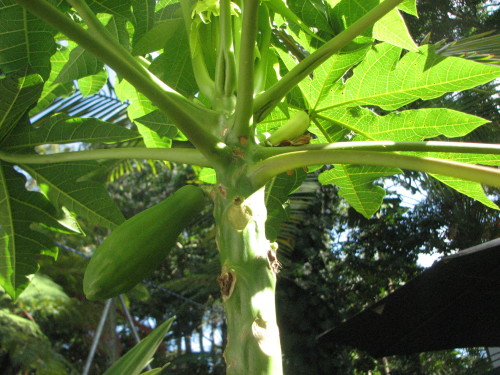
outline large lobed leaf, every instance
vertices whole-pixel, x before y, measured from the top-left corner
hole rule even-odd
[[[89,76],[97,74],[103,71],[104,65],[100,60],[81,47],[78,46],[71,50],[68,61],[60,72],[54,83],[63,83]]]
[[[37,100],[43,88],[43,82],[40,76],[36,74],[29,74],[27,67],[15,73],[9,75],[5,78],[0,80],[0,142],[4,140],[25,115],[27,111]]]
[[[435,174],[429,174],[434,178],[454,189],[459,192],[476,200],[480,202],[486,206],[498,210],[499,208],[496,204],[489,199],[484,190],[481,184],[468,181],[466,181],[448,176],[437,175]]]
[[[45,80],[42,92],[35,107],[30,110],[30,115],[35,116],[50,106],[55,99],[67,96],[73,93],[75,89],[74,88],[73,82],[68,82],[56,84],[55,81],[63,68],[68,61],[70,52],[69,48],[61,48],[50,57],[51,71],[49,77]]]
[[[44,22],[37,17],[33,15],[24,8],[16,4],[11,0],[0,0],[0,68],[4,74],[14,72],[29,65],[34,71],[39,74],[45,79],[50,75],[50,56],[56,52],[56,45],[54,38],[55,31]]]
[[[64,114],[58,114],[52,117],[41,126],[35,128],[28,124],[24,126],[19,126],[12,131],[0,145],[0,147],[8,149],[23,149],[46,144],[61,144],[78,142],[93,143],[106,143],[117,142],[132,139],[138,137],[138,134],[128,129],[115,124],[109,123],[92,118],[72,118]]]
[[[71,162],[55,164],[37,165],[21,165],[21,167],[37,180],[38,183],[53,203],[59,206],[65,207],[76,214],[87,218],[91,221],[99,225],[112,229],[122,223],[125,219],[123,215],[116,205],[107,193],[105,187],[101,184],[87,179],[86,176],[98,170],[100,166],[97,162],[88,161],[86,162]]]
[[[87,0],[90,7],[94,12],[99,13],[106,13],[121,16],[127,18],[131,17],[131,0]]]
[[[428,100],[439,97],[449,92],[466,90],[500,77],[500,67],[473,62],[466,59],[451,57],[444,57],[436,54],[433,46],[429,45],[421,46],[418,52],[409,52],[401,57],[401,48],[393,46],[387,43],[382,43],[374,46],[359,66],[355,69],[352,77],[343,84],[339,84],[331,93],[329,104],[325,103],[321,111],[334,107],[349,105],[369,105],[378,106],[385,110],[395,110],[418,99]]]
[[[353,208],[367,218],[370,218],[380,207],[386,192],[382,187],[374,185],[372,182],[379,178],[401,173],[401,170],[394,168],[351,165],[334,165],[333,169],[321,173],[318,179],[321,184],[336,184],[339,188],[339,195],[345,198]]]
[[[345,83],[338,81],[332,88],[328,100],[324,100],[316,107],[317,115],[315,126],[310,130],[326,141],[339,140],[339,136],[350,134],[350,139],[355,140],[421,141],[439,136],[461,137],[489,121],[453,110],[431,108],[394,112],[381,116],[371,109],[359,107],[363,105],[378,106],[387,111],[395,110],[418,99],[431,99],[452,91],[469,89],[498,77],[500,73],[500,68],[453,57],[443,57],[436,54],[432,46],[423,46],[418,53],[410,52],[401,57],[401,49],[385,43],[375,45],[367,54],[365,58],[353,71],[353,75]],[[381,202],[383,188],[366,185],[378,177],[379,167],[365,167],[361,168],[365,176],[361,183],[352,181],[359,179],[359,168],[351,166],[337,166],[331,171],[325,172],[319,180],[324,183],[342,184],[340,194],[346,198],[352,206],[368,218],[379,208],[373,202]],[[479,184],[454,179],[439,177],[441,181],[461,192],[478,200],[490,207],[496,207],[486,196]],[[320,80],[319,75],[308,84],[314,87],[323,87],[325,79]],[[304,96],[315,97],[311,92],[303,89]],[[457,154],[448,157],[456,160]],[[462,158],[466,163],[472,159]],[[484,163],[482,158],[478,163]]]
[[[481,184],[469,181],[466,181],[451,177],[434,174],[431,174],[432,177],[449,186],[461,193],[470,197],[482,203],[486,206],[495,209],[500,209],[497,205],[488,198]],[[500,166],[500,155],[490,154],[478,154],[456,153],[440,153],[432,152],[422,153],[406,152],[405,154],[416,156],[450,160],[459,162],[491,166]]]
[[[0,283],[5,290],[12,298],[16,299],[29,283],[28,275],[35,273],[38,268],[37,262],[40,255],[49,255],[56,258],[57,249],[52,241],[43,235],[31,229],[31,223],[42,223],[60,227],[57,211],[47,199],[40,193],[26,191],[25,186],[26,180],[24,176],[14,171],[12,166],[0,162]]]
[[[117,142],[136,138],[138,134],[124,127],[92,118],[73,118],[61,113],[52,117],[41,126],[35,128],[29,124],[23,124],[23,126],[18,126],[0,145],[0,147],[10,149],[23,149],[40,145],[49,144],[60,144],[77,142],[96,143]]]
[[[349,27],[369,11],[382,2],[382,0],[328,0],[325,2],[314,0],[288,0],[287,5],[298,17],[303,22],[311,28],[315,29],[319,29],[322,35],[326,34],[328,39]],[[397,7],[400,9],[394,9],[381,19],[372,27],[364,31],[363,35],[382,41],[387,42],[405,49],[415,51],[417,47],[411,37],[399,10],[417,16],[416,0],[406,0]],[[283,12],[281,12],[284,17],[297,24],[297,22]]]
[[[450,138],[464,136],[480,126],[489,122],[485,119],[454,110],[443,108],[428,108],[395,112],[380,117],[370,109],[359,107],[344,107],[330,109],[321,113],[321,118],[327,122],[333,123],[345,129],[355,132],[357,136],[352,139],[358,141],[376,140],[399,141],[421,141],[443,135]],[[330,129],[322,129],[326,134]]]

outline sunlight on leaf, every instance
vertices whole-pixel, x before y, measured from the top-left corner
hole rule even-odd
[[[390,176],[401,173],[400,169],[369,166],[341,165],[334,165],[334,169],[323,172],[319,175],[318,179],[321,184],[336,184],[339,188],[339,195],[345,198],[351,206],[367,218],[370,218],[380,207],[386,192],[382,187],[372,184],[373,181],[381,177]]]

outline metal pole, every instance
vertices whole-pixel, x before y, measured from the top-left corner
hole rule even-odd
[[[119,298],[122,307],[129,325],[133,336],[137,344],[141,341],[141,340],[135,327],[134,322],[128,308],[127,307],[124,299],[122,295],[120,295]],[[146,368],[151,371],[152,367],[148,364]]]
[[[129,310],[126,305],[124,299],[122,295],[120,295],[119,298],[122,307],[127,320],[133,335],[136,342],[138,344],[141,340],[138,334],[132,318],[130,314]]]
[[[105,305],[97,328],[95,334],[88,356],[86,362],[85,367],[81,375],[88,375],[95,353],[97,346],[101,336],[112,301],[112,299],[108,299]]]

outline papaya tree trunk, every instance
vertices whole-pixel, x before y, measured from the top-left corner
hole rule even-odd
[[[275,311],[275,293],[277,262],[274,248],[266,238],[265,233],[266,212],[263,188],[248,195],[242,192],[246,186],[240,180],[236,185],[222,184],[217,185],[214,202],[215,206],[214,214],[217,227],[217,239],[222,269],[218,280],[227,317],[227,344],[224,355],[228,375],[282,374],[282,365],[280,343]]]

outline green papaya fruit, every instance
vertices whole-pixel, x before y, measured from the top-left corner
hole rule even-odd
[[[304,134],[309,126],[310,119],[308,114],[303,111],[294,113],[286,123],[271,134],[267,140],[270,144],[274,146],[278,145],[282,142],[288,140],[290,141]]]
[[[175,244],[180,233],[194,217],[200,213],[205,204],[205,195],[201,189],[190,184],[181,188],[168,198],[156,205],[132,217],[117,227],[102,243],[95,251],[85,271],[83,283],[83,289],[86,296],[89,300],[107,299],[128,291],[160,265]]]

